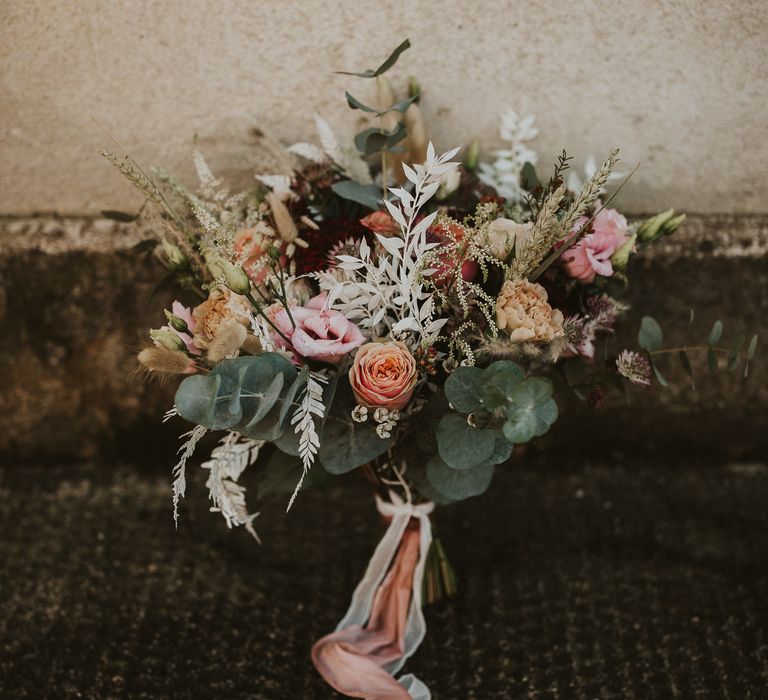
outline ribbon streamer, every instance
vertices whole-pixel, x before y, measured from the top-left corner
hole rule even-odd
[[[429,688],[413,674],[406,674],[395,680],[394,676],[419,646],[426,634],[426,625],[421,606],[421,591],[425,564],[432,538],[429,516],[435,505],[431,503],[414,505],[391,493],[389,503],[377,497],[377,508],[382,515],[392,518],[388,528],[373,554],[364,576],[353,594],[350,606],[334,632],[318,640],[312,647],[312,660],[317,669],[329,685],[346,696],[370,700],[431,700]]]

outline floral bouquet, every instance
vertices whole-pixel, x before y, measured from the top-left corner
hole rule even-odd
[[[547,432],[558,416],[555,385],[599,406],[609,392],[666,383],[656,363],[660,355],[675,351],[690,371],[687,349],[664,349],[661,327],[650,317],[644,317],[636,348],[610,350],[614,326],[627,307],[622,301],[628,260],[659,238],[673,233],[685,217],[669,211],[632,225],[611,204],[606,190],[617,174],[618,150],[578,177],[563,151],[548,179],[540,179],[528,141],[537,134],[532,119],[506,114],[500,132],[509,146],[480,163],[478,143],[472,143],[457,162],[458,147],[439,155],[426,135],[418,85],[411,79],[407,93],[396,97],[385,75],[409,44],[406,40],[378,68],[351,74],[376,84],[376,104],[371,107],[347,92],[347,103],[367,121],[350,148],[339,143],[327,123],[317,116],[318,143],[296,143],[288,148],[289,171],[258,173],[247,191],[234,194],[215,177],[199,151],[193,155],[201,186],[193,192],[161,169],[143,170],[131,157],[104,153],[147,197],[141,213],[159,234],[155,250],[186,298],[165,311],[167,324],[148,333],[152,342],[137,357],[151,375],[182,375],[170,415],[193,423],[173,472],[173,514],[185,492],[185,468],[197,442],[210,430],[224,434],[204,466],[211,500],[230,527],[240,525],[256,536],[239,477],[248,466],[258,471],[259,496],[285,492],[286,508],[299,507],[302,488],[357,470],[370,480],[379,510],[390,523],[338,628],[313,646],[313,662],[328,684],[348,696],[372,698],[429,698],[428,688],[413,675],[394,678],[426,634],[421,604],[455,592],[456,582],[441,543],[432,537],[431,514],[435,507],[482,494],[516,448]],[[722,327],[718,321],[704,346],[714,370],[723,351],[731,370],[754,355],[757,338],[728,350],[720,346]]]

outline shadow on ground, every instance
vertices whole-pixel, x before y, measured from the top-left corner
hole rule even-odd
[[[768,681],[768,510],[768,470],[764,465],[527,465],[505,468],[487,496],[438,512],[437,525],[461,581],[458,598],[427,608],[428,638],[406,667],[430,684],[435,700],[539,698],[765,698]],[[28,467],[3,470],[0,491],[0,696],[4,698],[333,698],[309,663],[311,642],[335,627],[381,531],[365,485],[354,480],[322,491],[304,493],[287,517],[282,500],[267,504],[257,522],[265,544],[259,548],[244,531],[228,532],[221,517],[207,512],[202,474],[194,475],[177,532],[171,518],[167,479],[125,466],[107,470],[97,465],[74,468]]]

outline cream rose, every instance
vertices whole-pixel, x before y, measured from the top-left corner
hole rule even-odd
[[[349,376],[350,384],[359,404],[372,408],[382,407],[390,409],[403,409],[411,398],[417,379],[416,362],[405,344],[399,341],[381,343],[373,342],[362,345],[357,352]]]
[[[514,249],[519,250],[526,244],[531,235],[533,227],[533,222],[522,224],[506,218],[499,218],[489,223],[485,237],[484,246],[494,257],[502,261],[506,260]]]
[[[547,301],[548,297],[546,290],[540,285],[523,280],[505,281],[496,302],[496,316],[498,329],[509,333],[511,342],[540,341],[547,342],[563,335],[563,316],[560,311],[551,307]]]

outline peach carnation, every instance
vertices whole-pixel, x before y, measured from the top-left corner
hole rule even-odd
[[[540,285],[523,280],[505,281],[496,302],[496,316],[498,329],[508,332],[512,342],[541,341],[550,341],[563,335],[563,316],[560,311],[551,307],[547,301],[548,297],[546,290]]]
[[[405,344],[399,341],[372,342],[362,345],[358,350],[349,373],[350,384],[359,404],[372,408],[384,407],[391,410],[404,408],[411,398],[418,377],[415,359]]]
[[[217,287],[211,291],[207,300],[199,305],[193,310],[192,315],[195,325],[195,345],[206,349],[215,338],[223,322],[229,319],[234,319],[247,328],[250,327],[248,302],[244,297],[234,293],[226,287]]]

